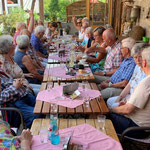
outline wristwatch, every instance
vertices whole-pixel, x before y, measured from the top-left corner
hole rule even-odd
[[[104,76],[106,76],[106,71],[102,72],[104,73]]]
[[[110,81],[109,83],[109,87],[111,87],[112,83]]]

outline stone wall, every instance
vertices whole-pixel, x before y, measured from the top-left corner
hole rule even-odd
[[[137,5],[141,7],[141,12],[139,22],[138,20],[136,24],[142,26],[146,31],[146,36],[150,37],[150,18],[148,19],[146,19],[146,17],[148,13],[150,10],[150,0],[135,0],[134,5]]]

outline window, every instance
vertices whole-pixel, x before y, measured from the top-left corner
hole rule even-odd
[[[11,7],[13,9],[15,7],[20,7],[21,6],[20,1],[21,0],[5,0],[5,1],[6,14],[7,14],[11,13],[10,12]]]
[[[92,24],[93,25],[102,25],[102,26],[106,24],[108,24],[108,14],[109,0],[90,0],[90,21]]]
[[[0,10],[0,14],[3,14],[2,1],[3,0],[0,0],[0,7],[1,5]]]

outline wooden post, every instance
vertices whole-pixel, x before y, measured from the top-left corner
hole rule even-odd
[[[89,20],[90,18],[90,0],[86,0],[86,16]]]
[[[112,19],[113,7],[113,1],[111,0],[109,0],[109,24],[112,25]]]
[[[21,0],[21,7],[23,10],[23,0]]]
[[[44,6],[43,2],[44,4],[43,0],[39,0],[39,7],[40,13],[39,11],[40,16],[40,20],[43,21],[44,21]]]
[[[36,0],[32,0],[31,10],[34,11],[35,3]]]
[[[3,14],[7,13],[5,11],[5,0],[2,0],[2,4]]]

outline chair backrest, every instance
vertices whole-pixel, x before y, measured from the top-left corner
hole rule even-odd
[[[6,107],[2,105],[1,104],[0,110],[2,113],[3,120],[7,121],[10,125],[10,126],[15,127],[17,127],[18,128],[17,135],[20,135],[23,129],[25,129],[25,125],[22,113],[20,110],[14,107]]]

